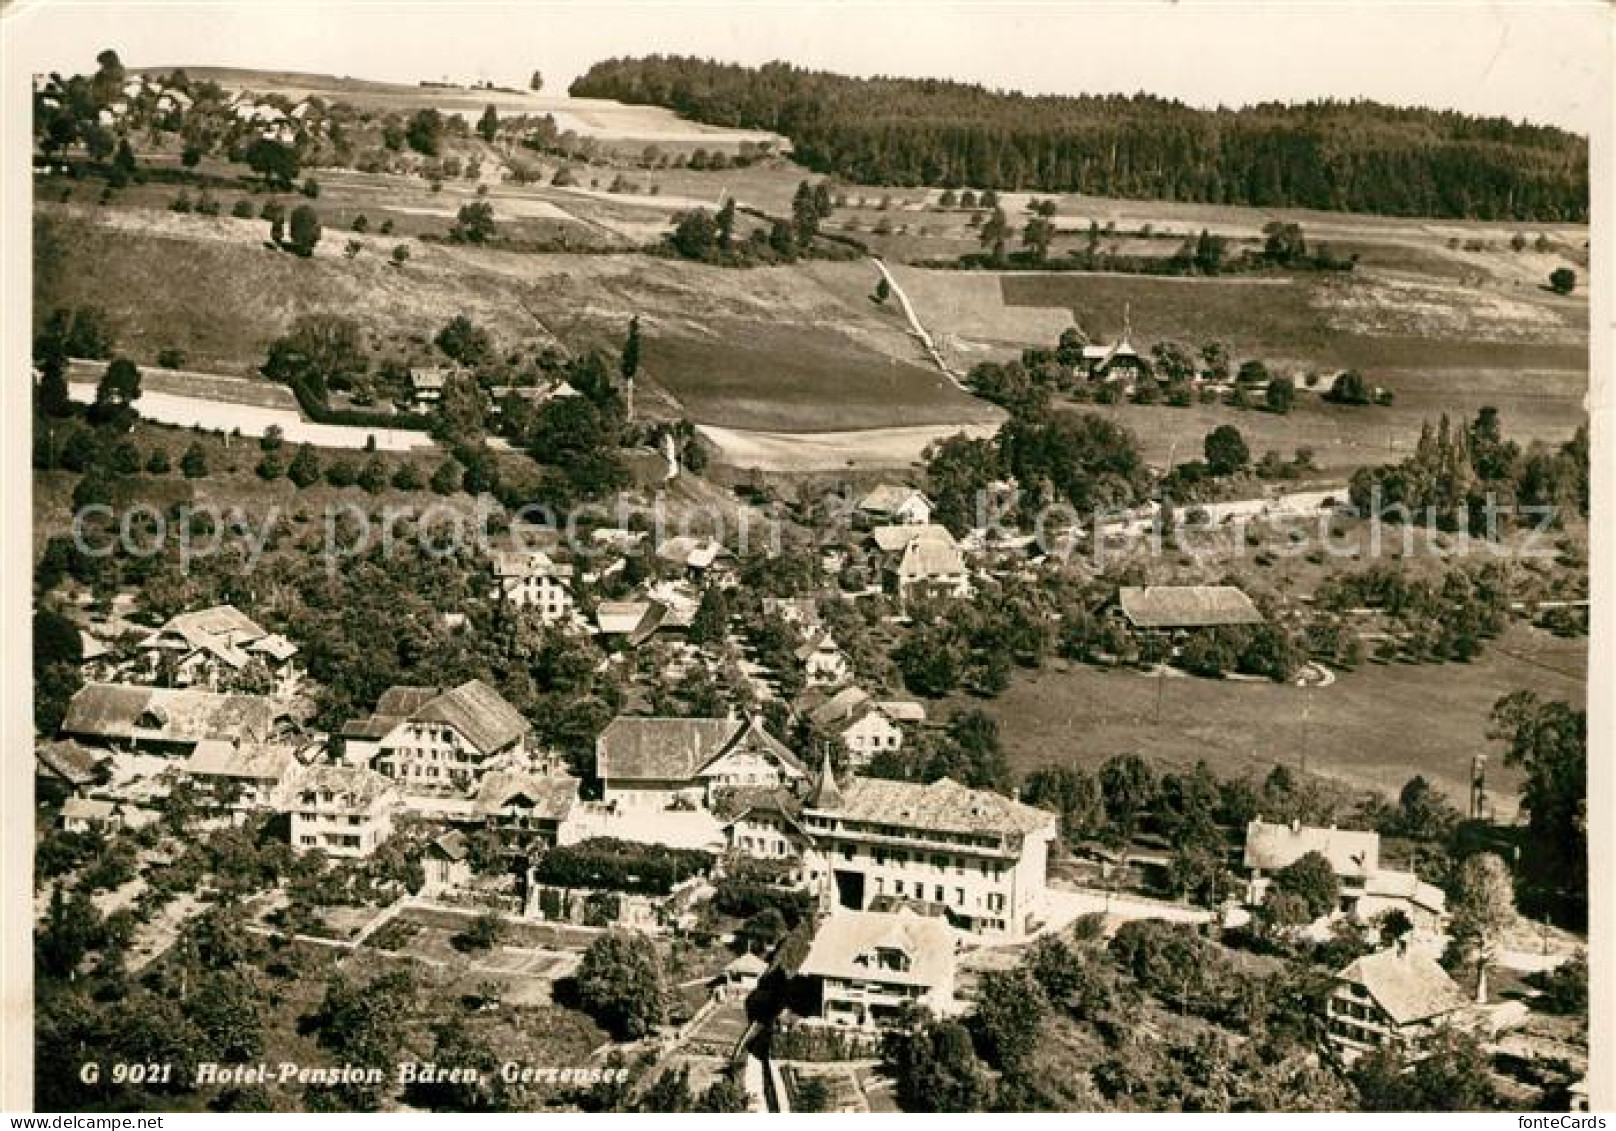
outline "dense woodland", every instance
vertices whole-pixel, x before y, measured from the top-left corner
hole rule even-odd
[[[1586,221],[1588,209],[1587,140],[1561,130],[1445,111],[1396,108],[1363,101],[1256,106],[1208,111],[1153,96],[1031,96],[936,80],[849,77],[776,63],[754,68],[687,57],[657,56],[604,60],[573,83],[571,94],[666,106],[706,124],[772,130],[790,138],[798,160],[817,171],[869,184],[968,186],[1123,197],[1497,220]]]

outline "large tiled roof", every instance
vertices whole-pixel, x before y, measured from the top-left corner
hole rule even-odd
[[[482,681],[474,679],[447,690],[432,687],[396,686],[382,693],[373,716],[346,722],[341,733],[346,738],[382,739],[397,726],[407,722],[441,723],[454,727],[477,751],[485,756],[498,752],[517,740],[530,729],[527,720],[494,689]]]
[[[473,679],[442,693],[423,706],[415,717],[423,721],[440,722],[453,726],[485,756],[496,752],[519,740],[531,728],[523,715],[494,689],[480,680]]]
[[[484,776],[478,791],[473,811],[480,816],[490,816],[501,812],[513,804],[530,809],[532,816],[561,820],[569,814],[578,801],[578,781],[570,777],[543,777],[519,772],[495,771]]]
[[[1151,587],[1121,587],[1118,601],[1129,622],[1139,628],[1194,628],[1257,624],[1263,621],[1262,615],[1245,592],[1231,586],[1155,586]]]
[[[1338,979],[1362,987],[1376,1003],[1400,1026],[1453,1012],[1467,1007],[1469,1002],[1454,981],[1433,958],[1397,946],[1358,958],[1337,974]]]
[[[945,777],[929,784],[855,776],[840,787],[841,804],[824,810],[812,805],[813,811],[851,820],[900,826],[908,828],[961,833],[1024,835],[1055,826],[1055,815],[986,790],[972,789]]]
[[[919,490],[905,485],[893,484],[881,484],[874,488],[859,501],[858,508],[866,513],[878,515],[889,515],[894,514],[911,499],[918,496],[929,506],[929,502]]]
[[[956,541],[946,527],[934,524],[902,524],[875,527],[870,534],[878,549],[885,553],[897,553],[903,551],[918,539],[956,547]]]
[[[243,647],[266,637],[265,630],[234,606],[226,604],[180,614],[170,619],[148,640],[149,646],[162,647],[167,639],[179,639],[190,651],[205,650],[238,669],[250,660]]]
[[[964,558],[956,542],[943,527],[918,527],[923,531],[942,531],[943,537],[927,534],[910,540],[904,547],[897,571],[902,578],[921,579],[959,576],[967,572]]]
[[[608,780],[691,781],[699,772],[751,736],[782,763],[802,773],[806,772],[794,753],[771,735],[756,720],[726,719],[701,719],[623,716],[613,719],[597,739],[597,775]]]
[[[88,684],[72,697],[62,729],[66,734],[105,739],[140,739],[158,741],[196,741],[212,736],[267,740],[284,710],[268,699],[257,696],[129,685]]]
[[[185,771],[193,775],[267,781],[279,781],[296,763],[296,747],[288,743],[235,742],[231,739],[206,739],[199,743],[184,764]]]
[[[1378,869],[1379,835],[1373,832],[1266,823],[1259,818],[1250,822],[1247,827],[1244,856],[1244,866],[1270,872],[1287,866],[1309,852],[1318,852],[1328,859],[1337,877],[1363,880]]]
[[[840,910],[821,922],[798,972],[803,976],[868,981],[935,988],[950,981],[955,964],[955,938],[943,920],[920,916],[906,910],[888,913]],[[882,969],[873,961],[878,950],[896,950],[908,956],[908,970]]]
[[[75,787],[86,785],[96,781],[96,767],[105,759],[105,755],[89,749],[70,739],[36,744],[35,752],[39,767]]]

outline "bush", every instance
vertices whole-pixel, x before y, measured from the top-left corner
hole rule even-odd
[[[254,215],[254,209],[252,203],[249,199],[243,198],[236,201],[231,210],[232,217],[240,219],[251,219]]]
[[[664,896],[679,883],[711,869],[713,857],[708,853],[695,850],[654,847],[607,838],[593,838],[573,845],[558,847],[545,854],[534,867],[534,882],[561,887],[591,888]]]

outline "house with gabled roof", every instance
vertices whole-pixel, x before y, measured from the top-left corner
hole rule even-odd
[[[894,913],[839,910],[821,921],[797,974],[818,984],[819,1019],[830,1026],[876,1030],[899,1021],[909,1007],[924,1007],[939,1015],[955,1011],[956,938],[945,920],[902,909]]]
[[[466,887],[471,878],[470,844],[466,834],[458,829],[451,829],[425,845],[421,852],[421,861],[424,878],[422,895],[433,896],[445,891]]]
[[[395,686],[382,695],[372,716],[348,722],[341,732],[346,763],[369,767],[395,782],[407,793],[470,795],[484,774],[493,769],[530,770],[537,758],[531,747],[531,724],[492,687],[475,678],[452,688]]]
[[[560,842],[562,828],[580,803],[579,780],[567,775],[541,775],[496,769],[482,779],[472,810],[473,815],[479,823],[506,836],[512,844],[527,848],[536,843],[552,847]]]
[[[810,687],[823,687],[834,686],[844,683],[853,674],[850,661],[828,632],[823,630],[814,630],[794,652],[795,659],[802,667],[805,684]]]
[[[925,706],[916,702],[897,700],[878,700],[859,687],[845,687],[819,702],[805,696],[800,703],[814,729],[821,734],[835,736],[847,753],[849,769],[864,768],[877,754],[901,750],[907,738],[906,730],[925,721]]]
[[[1255,906],[1263,901],[1273,873],[1294,863],[1306,854],[1315,852],[1327,859],[1340,885],[1342,909],[1351,911],[1364,892],[1368,879],[1379,871],[1379,836],[1376,832],[1305,826],[1299,820],[1287,824],[1267,823],[1259,816],[1247,824],[1243,860],[1249,875],[1247,901]]]
[[[877,549],[886,559],[886,573],[900,598],[919,593],[936,596],[968,597],[972,592],[969,571],[960,547],[947,528],[937,525],[890,525],[875,528],[870,534]]]
[[[745,796],[738,799],[733,816],[722,824],[726,848],[733,853],[755,859],[799,862],[812,845],[812,838],[800,822],[802,800],[788,789],[768,789],[747,792]]]
[[[284,811],[287,807],[288,794],[287,783],[296,768],[314,760],[324,744],[287,741],[258,742],[235,738],[208,738],[199,743],[183,765],[184,772],[198,787],[198,791],[237,811],[261,810]]]
[[[1340,1061],[1349,1065],[1359,1057],[1382,1048],[1393,1048],[1405,1061],[1421,1059],[1433,1037],[1448,1026],[1471,1024],[1476,1018],[1470,1000],[1435,959],[1400,942],[1392,947],[1358,958],[1336,974],[1336,984],[1327,1004],[1327,1044]]]
[[[1232,586],[1164,586],[1120,587],[1118,594],[1118,607],[1129,625],[1136,630],[1169,632],[1231,626],[1261,624],[1265,620],[1250,597],[1240,589]]]
[[[71,739],[35,743],[36,778],[58,784],[73,792],[81,792],[99,783],[104,775],[103,767],[107,760],[105,752],[90,749]]]
[[[171,667],[174,686],[217,689],[221,680],[241,671],[254,661],[261,662],[275,681],[277,693],[288,694],[295,686],[297,675],[294,662],[298,647],[282,635],[269,633],[235,606],[225,604],[175,615],[140,644],[151,672]]]
[[[663,540],[656,546],[656,556],[661,561],[681,568],[693,577],[724,571],[733,564],[733,554],[718,540],[688,535],[678,535]]]
[[[604,802],[622,809],[658,809],[710,806],[718,792],[733,789],[779,788],[806,781],[809,774],[795,753],[768,732],[758,717],[682,718],[618,716],[603,730],[596,743],[596,775],[602,781]]]
[[[986,934],[1019,936],[1032,929],[1045,913],[1048,850],[1056,835],[1057,815],[985,790],[972,789],[945,777],[928,784],[853,776],[838,783],[827,755],[802,811],[802,824],[813,838],[824,863],[816,879],[834,904],[854,910],[907,906],[945,918],[960,929]]]
[[[915,488],[896,484],[880,484],[862,497],[857,504],[857,512],[872,520],[883,524],[924,525],[930,524],[934,505],[924,493]]]
[[[543,624],[554,626],[571,625],[577,621],[575,603],[570,586],[574,571],[571,563],[556,561],[542,551],[507,551],[494,551],[490,556],[490,564],[495,582],[492,598],[517,606],[535,610]]]

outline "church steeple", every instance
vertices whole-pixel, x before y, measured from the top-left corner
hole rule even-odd
[[[813,788],[807,800],[808,807],[819,809],[836,809],[843,805],[844,801],[841,791],[835,779],[829,745],[823,750],[821,767]]]

